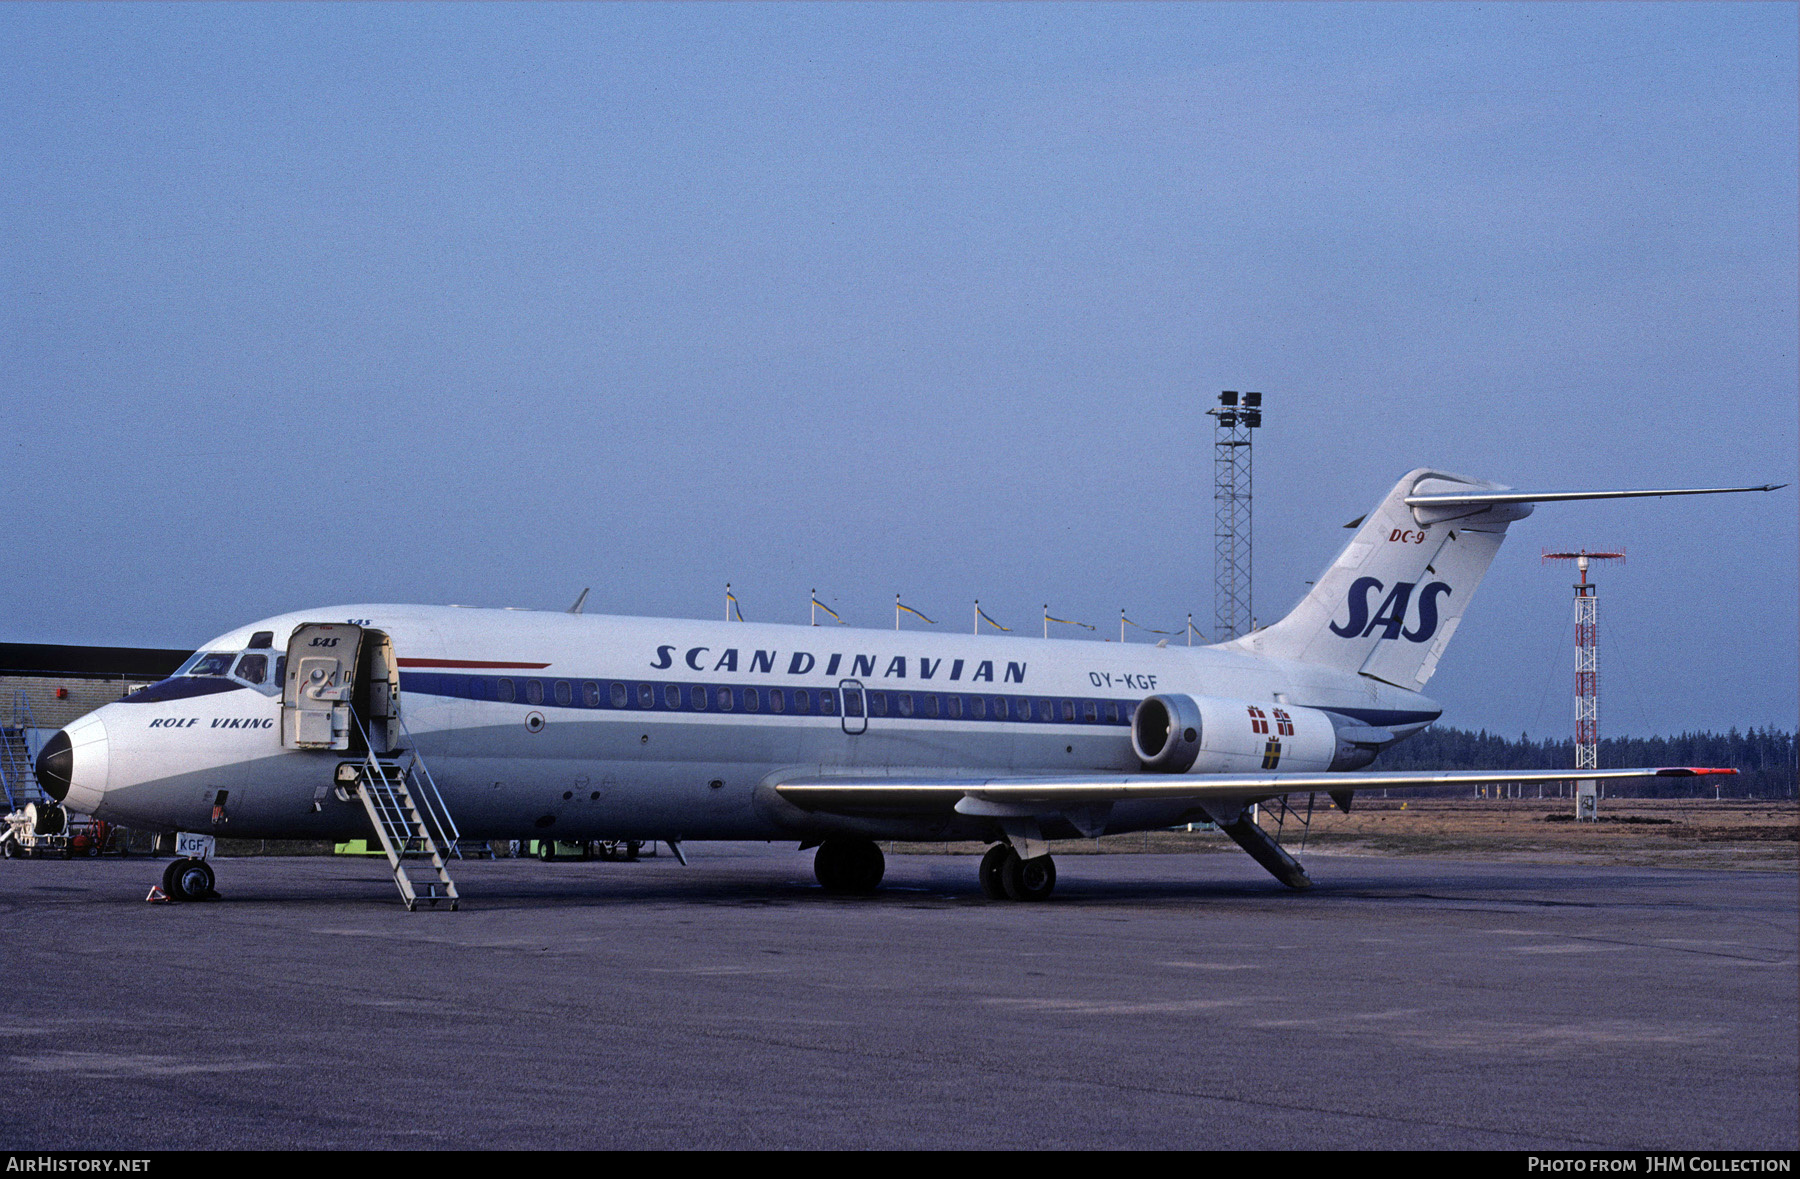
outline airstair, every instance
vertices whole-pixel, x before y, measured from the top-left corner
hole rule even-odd
[[[0,789],[4,790],[8,812],[16,811],[31,803],[49,801],[36,780],[26,734],[34,725],[28,698],[24,690],[16,690],[10,714],[6,723],[0,725]]]
[[[444,901],[452,911],[459,907],[459,894],[446,866],[448,857],[461,858],[458,846],[460,835],[425,764],[407,732],[406,749],[389,755],[367,754],[361,763],[344,763],[338,772],[353,771],[355,792],[362,801],[392,869],[394,882],[408,910],[413,912],[422,901],[434,906]]]
[[[1280,795],[1261,804],[1258,811],[1258,821],[1278,845],[1286,846],[1298,837],[1297,853],[1304,853],[1315,801],[1316,794],[1308,793],[1304,811],[1290,804],[1288,795]],[[1291,825],[1293,829],[1291,833],[1287,829]]]

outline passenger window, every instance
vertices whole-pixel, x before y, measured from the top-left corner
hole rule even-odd
[[[690,692],[690,702],[693,710],[702,711],[707,708],[707,690],[701,686],[694,686]]]
[[[769,689],[769,702],[771,711],[777,713],[785,713],[785,703],[784,694],[781,689]]]
[[[261,654],[247,654],[239,659],[234,673],[236,677],[249,683],[257,685],[263,684],[267,678],[268,656]]]
[[[664,699],[666,707],[673,710],[679,710],[681,703],[681,691],[678,685],[671,684],[664,687]]]
[[[535,679],[527,681],[526,688],[526,698],[528,703],[534,705],[542,704],[544,697],[544,692],[542,682]]]
[[[615,682],[610,684],[609,697],[613,708],[626,708],[628,701],[628,695],[627,690],[623,684]]]
[[[717,690],[716,698],[719,711],[731,711],[734,706],[733,690],[728,687],[722,687]]]
[[[571,703],[572,697],[571,687],[568,682],[559,680],[554,685],[554,696],[556,704],[560,706],[567,706]]]
[[[910,718],[913,714],[913,700],[910,694],[903,693],[896,696],[896,705],[897,715]]]
[[[641,683],[638,688],[638,706],[645,709],[653,708],[655,703],[655,695],[653,686],[647,683]]]
[[[798,713],[809,713],[811,708],[809,693],[803,689],[796,689],[793,694],[794,710]]]
[[[1063,719],[1067,722],[1072,722],[1076,721],[1076,708],[1073,700],[1065,700],[1062,705]]]
[[[1095,723],[1097,719],[1096,703],[1090,699],[1083,702],[1083,712],[1085,721],[1089,723]]]
[[[1003,697],[994,697],[991,702],[993,718],[997,720],[1006,720],[1008,716],[1007,700]]]
[[[513,702],[516,698],[516,692],[514,682],[509,678],[502,677],[497,682],[497,698],[502,702]]]
[[[888,702],[884,692],[868,692],[870,715],[875,716],[886,716],[888,712]]]
[[[828,689],[819,693],[819,707],[822,715],[836,715],[836,701],[834,693]]]
[[[844,695],[844,710],[846,716],[863,716],[863,696],[859,693],[851,692]]]
[[[955,695],[946,697],[947,714],[950,719],[961,719],[963,711],[962,697]]]
[[[984,698],[976,696],[969,699],[970,717],[978,720],[986,718],[986,702]]]
[[[598,708],[600,703],[600,696],[598,684],[590,681],[583,684],[583,703],[590,708]]]
[[[934,694],[923,696],[924,714],[929,718],[937,718],[940,714],[940,704],[939,697]]]
[[[754,688],[743,688],[744,707],[746,711],[755,712],[760,710],[760,701],[758,690]]]
[[[1119,723],[1119,710],[1117,702],[1108,702],[1106,709],[1106,716],[1108,723]]]

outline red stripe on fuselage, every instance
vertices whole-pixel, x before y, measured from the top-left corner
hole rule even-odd
[[[531,662],[483,661],[413,658],[402,657],[398,659],[398,664],[402,667],[433,668],[483,668],[506,669],[541,669],[549,667],[550,663]]]

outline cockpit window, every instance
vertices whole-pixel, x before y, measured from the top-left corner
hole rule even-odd
[[[248,683],[261,686],[267,679],[269,657],[265,654],[247,654],[238,659],[234,673],[235,677]]]
[[[210,652],[199,657],[186,669],[185,674],[192,676],[225,676],[231,668],[234,657],[233,653]]]

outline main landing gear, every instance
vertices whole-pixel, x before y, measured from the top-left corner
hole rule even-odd
[[[184,901],[217,899],[218,895],[214,887],[216,882],[214,872],[205,860],[190,858],[182,858],[172,861],[165,869],[162,881],[163,892],[172,900]]]
[[[983,894],[991,900],[1040,901],[1047,900],[1055,888],[1056,872],[1052,857],[1047,854],[1024,860],[1009,844],[1001,843],[989,849],[982,859],[979,868],[979,879]]]
[[[846,838],[833,838],[823,841],[815,854],[814,869],[816,878],[827,892],[859,895],[873,893],[878,887],[885,872],[885,859],[879,847],[873,840]]]

